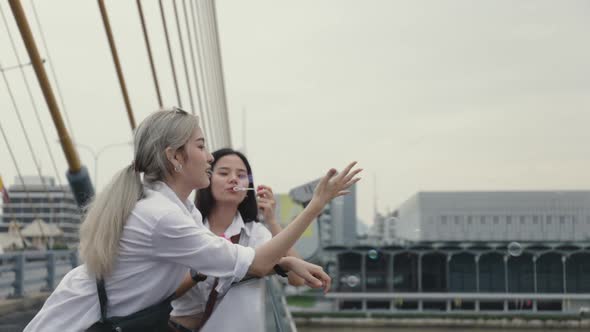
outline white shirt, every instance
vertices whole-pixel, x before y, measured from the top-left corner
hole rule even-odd
[[[162,301],[173,293],[180,284],[190,267],[207,275],[237,280],[243,278],[254,258],[255,253],[253,249],[233,244],[211,233],[202,223],[202,216],[189,199],[182,203],[177,195],[163,182],[157,182],[149,188],[145,185],[144,190],[146,197],[137,203],[126,223],[119,244],[119,253],[114,266],[113,273],[104,281],[108,299],[107,316],[125,316]],[[42,308],[23,331],[83,331],[100,319],[100,311],[95,278],[89,275],[84,264],[67,273]]]
[[[264,309],[264,279],[252,280],[238,286],[230,287],[235,278],[220,278],[216,289],[219,293],[218,305],[202,331],[216,331],[235,330],[234,326],[244,331],[256,331],[261,329],[256,327],[264,323],[260,312]],[[214,283],[215,278],[209,277],[204,281],[199,283],[180,298],[172,302],[173,307],[172,316],[186,316],[204,312],[208,298]],[[251,222],[245,223],[238,211],[231,224],[224,233],[224,237],[228,239],[237,234],[241,234],[239,244],[245,246],[255,248],[271,239],[272,235],[265,226],[257,222]],[[209,227],[207,218],[204,226]]]

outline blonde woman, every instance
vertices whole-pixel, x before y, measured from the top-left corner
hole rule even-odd
[[[312,201],[297,219],[270,241],[255,249],[234,244],[213,234],[203,226],[201,214],[188,198],[191,191],[209,186],[211,155],[205,146],[205,138],[198,124],[198,118],[178,109],[170,111],[158,111],[146,118],[138,127],[134,136],[134,163],[117,173],[101,193],[96,196],[87,213],[80,230],[80,253],[84,263],[66,275],[24,331],[101,331],[116,330],[133,331],[160,331],[166,329],[169,304],[176,289],[184,278],[189,268],[205,275],[237,281],[246,275],[263,276],[269,274],[276,264],[301,276],[309,284],[319,287],[330,282],[329,277],[317,266],[283,257],[328,202],[337,196],[346,194],[349,187],[358,180],[355,176],[360,170],[352,170],[354,162],[338,174],[332,168],[324,177],[316,189]]]

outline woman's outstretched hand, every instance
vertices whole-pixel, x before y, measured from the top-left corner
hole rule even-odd
[[[280,266],[286,268],[290,273],[294,273],[305,280],[305,285],[312,288],[323,288],[325,294],[328,292],[331,286],[331,277],[325,272],[321,266],[310,263],[298,258],[290,256],[281,258]]]
[[[320,204],[324,205],[331,201],[334,197],[342,196],[350,193],[349,189],[352,185],[360,180],[360,177],[354,177],[363,170],[361,168],[353,169],[357,162],[352,162],[341,172],[339,173],[334,169],[330,169],[324,177],[319,182],[314,191],[313,199],[317,199]]]

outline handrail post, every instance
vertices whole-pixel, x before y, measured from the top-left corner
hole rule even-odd
[[[14,290],[12,297],[24,297],[24,275],[25,257],[25,253],[21,253],[15,257],[15,279],[13,284]]]
[[[75,250],[73,250],[70,254],[70,261],[71,267],[72,269],[77,267],[79,264],[77,251]]]
[[[56,264],[56,259],[55,254],[53,251],[49,251],[47,255],[47,290],[50,291],[54,289],[55,284]]]

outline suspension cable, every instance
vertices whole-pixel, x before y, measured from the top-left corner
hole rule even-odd
[[[195,8],[193,1],[190,1],[191,10],[195,42],[195,46],[197,51],[197,62],[199,66],[199,70],[200,76],[196,78],[200,80],[201,84],[200,84],[202,92],[203,106],[202,113],[203,119],[202,119],[204,127],[207,126],[208,128],[207,134],[211,139],[207,143],[211,150],[215,146],[214,141],[215,143],[211,115],[211,110],[208,93],[208,89],[205,83],[205,73],[203,65],[203,60],[201,40],[201,34],[199,29],[197,29],[197,23],[199,23],[197,19],[198,15]]]
[[[177,28],[182,57],[184,66],[185,76],[191,107],[191,111],[194,116],[195,112],[195,108],[193,99],[192,95],[192,91],[191,84],[188,72],[187,64],[184,46],[183,38],[181,29],[180,20],[176,3],[174,0],[173,5],[175,15]]]
[[[116,47],[110,24],[106,7],[103,0],[98,0],[98,3],[105,30],[109,44],[117,75],[118,77],[126,108],[128,117],[132,130],[136,129],[136,124],[131,105],[128,95],[127,90]]]
[[[156,71],[154,64],[151,47],[147,30],[141,2],[140,0],[136,1],[140,18],[143,33],[149,60],[150,66],[155,87],[159,106],[161,109],[163,106],[162,99]]]
[[[66,109],[64,100],[63,96],[56,72],[55,71],[47,43],[46,41],[44,32],[45,30],[42,26],[36,9],[35,0],[31,0],[32,7],[34,16],[38,31],[39,31],[46,56],[48,60],[49,67],[53,77],[63,113],[64,113],[65,117],[69,130],[71,136],[73,141],[76,141],[72,126],[67,109]]]
[[[39,111],[32,94],[30,85],[27,78],[23,68],[20,65],[20,71],[25,84],[26,89],[39,127],[48,153],[53,167],[58,185],[60,186],[62,185],[58,169],[56,163],[55,159],[51,150],[44,127],[40,118]],[[0,5],[0,13],[2,17],[3,22],[8,35],[11,46],[18,63],[22,63],[16,47],[16,44],[14,40],[11,32],[5,15],[3,10]]]
[[[163,5],[162,0],[159,0],[160,11],[165,37],[169,58],[171,68],[172,72],[175,89],[176,94],[178,103],[178,106],[182,108],[182,103],[180,93],[174,61],[171,49],[171,47],[165,14]]]
[[[199,81],[197,73],[197,67],[195,62],[195,58],[191,31],[187,8],[186,5],[186,0],[182,1],[184,15],[186,26],[187,33],[187,37],[189,44],[190,55],[191,59],[193,72],[196,88],[196,92],[199,110],[199,115],[203,115],[203,104],[201,96],[200,87]],[[205,122],[203,120],[203,124],[205,132],[209,132],[207,126],[205,126]]]

